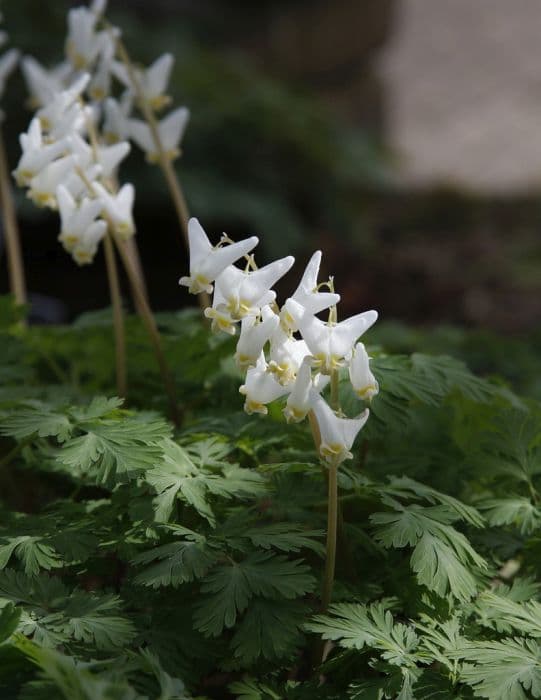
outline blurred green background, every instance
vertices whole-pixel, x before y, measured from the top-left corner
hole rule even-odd
[[[342,315],[373,307],[379,310],[382,318],[420,326],[463,325],[478,334],[500,332],[511,342],[527,342],[533,353],[540,344],[541,288],[540,200],[535,192],[477,193],[439,182],[412,188],[397,178],[398,157],[389,145],[386,88],[374,67],[379,53],[391,42],[402,21],[400,0],[338,0],[332,3],[315,0],[267,0],[257,3],[211,0],[110,0],[108,17],[120,26],[133,58],[145,65],[167,50],[177,57],[170,89],[175,105],[188,105],[192,115],[183,143],[183,156],[175,163],[192,211],[212,237],[226,230],[234,239],[255,233],[261,237],[259,263],[290,253],[297,255],[299,269],[316,247],[324,250],[324,274],[334,274],[343,300]],[[135,184],[138,237],[152,302],[156,309],[175,309],[194,302],[176,284],[188,263],[160,170],[148,166],[135,148],[119,177]],[[57,312],[68,320],[83,311],[108,305],[107,287],[101,253],[91,267],[77,268],[56,241],[58,222],[55,215],[38,210],[17,191],[29,292],[62,301]],[[48,64],[62,59],[66,10],[79,2],[22,0],[3,4],[4,28],[10,33],[10,44]],[[14,168],[19,154],[18,134],[27,127],[31,114],[24,108],[25,88],[20,74],[11,78],[4,101],[10,162]],[[296,285],[292,274],[280,290],[285,293]],[[407,345],[412,339],[405,332],[398,342]],[[8,286],[2,273],[1,291]]]

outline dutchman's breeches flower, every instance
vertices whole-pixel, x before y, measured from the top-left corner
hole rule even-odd
[[[248,414],[257,413],[268,414],[267,404],[275,400],[288,393],[288,389],[277,382],[272,373],[268,371],[268,367],[262,352],[255,367],[248,369],[245,382],[239,389],[239,393],[246,395],[244,409]]]
[[[248,315],[257,315],[261,307],[272,303],[275,299],[276,295],[270,288],[290,269],[294,262],[293,256],[288,256],[253,271],[243,271],[231,265],[224,270],[216,280],[216,284],[225,300],[227,309],[234,319],[239,320]]]
[[[363,343],[359,342],[355,347],[349,366],[349,375],[352,386],[358,397],[363,400],[370,401],[379,391],[379,386],[377,381],[370,369],[369,364],[369,357]]]
[[[358,417],[353,419],[340,417],[336,414],[321,396],[315,395],[313,402],[313,410],[317,420],[321,436],[321,441],[319,450],[322,458],[330,464],[338,465],[344,460],[352,458],[351,448],[356,437],[366,422],[369,416],[369,410],[365,409]]]
[[[254,316],[247,316],[242,319],[241,324],[241,329],[235,355],[235,359],[237,366],[241,371],[245,371],[250,367],[256,365],[257,361],[261,354],[265,345],[276,330],[279,324],[279,317],[267,306],[262,309],[261,320]]]
[[[302,334],[313,356],[313,366],[326,375],[347,364],[346,357],[350,354],[357,339],[376,322],[378,315],[374,310],[367,311],[349,318],[339,323],[325,323],[305,310],[302,306],[292,299],[288,299],[285,306],[287,311],[294,320]]]
[[[329,377],[318,374],[314,378],[312,375],[311,358],[306,356],[299,370],[283,411],[286,421],[289,423],[299,422],[305,419],[308,414],[312,409],[315,398],[324,388],[329,383]]]
[[[188,225],[188,230],[190,261],[190,276],[180,277],[179,284],[187,287],[191,293],[196,294],[204,291],[210,294],[213,290],[213,283],[220,274],[228,267],[251,251],[258,244],[258,238],[254,236],[242,241],[233,244],[213,247],[199,222],[196,218],[190,218]]]
[[[335,469],[343,461],[353,457],[351,450],[354,440],[368,418],[368,409],[355,418],[347,418],[339,411],[340,397],[339,371],[347,368],[353,388],[361,399],[369,400],[378,392],[378,383],[369,368],[367,353],[359,338],[377,319],[377,311],[366,311],[338,323],[336,305],[341,298],[334,291],[333,279],[319,285],[317,281],[321,260],[321,252],[314,253],[295,292],[280,309],[275,302],[276,294],[271,288],[292,266],[294,259],[289,256],[258,269],[250,252],[257,242],[256,237],[234,244],[225,236],[217,247],[213,247],[196,219],[190,220],[190,275],[179,280],[193,292],[214,291],[212,306],[204,310],[205,316],[212,320],[212,330],[234,334],[239,323],[240,333],[235,355],[236,366],[247,375],[239,391],[246,397],[244,406],[245,412],[266,414],[269,403],[287,396],[283,413],[288,423],[300,422],[310,414],[316,444],[322,459]],[[329,383],[333,410],[321,395]],[[243,256],[247,259],[244,271],[233,264]],[[329,308],[327,322],[314,315]],[[322,286],[328,286],[329,292],[320,292]]]

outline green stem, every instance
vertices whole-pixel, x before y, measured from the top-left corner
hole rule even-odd
[[[336,369],[332,370],[330,380],[330,388],[331,392],[330,399],[331,406],[335,412],[340,409],[339,386],[339,371]]]
[[[335,572],[337,536],[338,506],[338,481],[337,477],[338,469],[338,465],[333,463],[328,467],[328,507],[327,528],[326,551],[326,562],[321,602],[323,611],[327,610],[332,598]]]
[[[114,248],[111,239],[111,235],[108,231],[104,238],[104,248],[106,265],[111,299],[113,310],[114,333],[115,339],[116,377],[118,395],[123,399],[126,395],[127,391],[126,368],[126,350],[124,321],[118,271],[115,258]]]
[[[20,242],[20,238],[13,199],[13,195],[9,175],[9,170],[2,131],[0,127],[0,198],[5,238],[10,285],[10,290],[14,297],[16,304],[21,305],[25,304],[27,300],[24,270]]]
[[[181,184],[170,159],[163,146],[159,131],[159,125],[152,108],[145,96],[127,49],[121,39],[117,38],[116,43],[119,56],[126,68],[131,85],[137,99],[138,105],[148,125],[158,156],[158,162],[166,181],[183,236],[185,244],[189,251],[188,221],[190,217],[187,202]],[[208,293],[204,292],[198,295],[200,307],[204,309],[211,305]]]
[[[175,392],[173,378],[170,372],[163,350],[159,331],[150,307],[137,282],[136,274],[129,256],[123,241],[115,236],[114,241],[126,272],[135,292],[136,293],[141,311],[141,317],[147,329],[151,343],[154,349],[168,398],[171,419],[178,428],[180,421]]]

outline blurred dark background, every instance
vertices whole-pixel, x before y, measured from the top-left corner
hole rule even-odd
[[[324,251],[324,274],[334,274],[343,300],[342,315],[374,306],[384,318],[424,325],[458,324],[523,337],[538,335],[541,316],[541,135],[541,49],[534,30],[541,25],[541,5],[535,0],[478,0],[473,11],[468,0],[265,0],[255,3],[238,0],[109,0],[108,17],[121,27],[132,56],[145,65],[167,50],[177,57],[170,89],[175,105],[185,104],[192,110],[180,160],[175,163],[191,209],[214,239],[224,230],[235,239],[256,233],[261,237],[258,262],[293,253],[298,257],[298,271],[316,247]],[[56,240],[59,219],[53,214],[38,210],[17,191],[28,287],[35,301],[44,296],[59,301],[51,313],[63,321],[109,303],[102,254],[91,267],[78,268]],[[134,150],[119,176],[135,184],[137,236],[153,307],[171,310],[194,302],[176,284],[188,263],[161,173]],[[10,33],[10,44],[48,64],[62,59],[66,10],[79,2],[22,0],[3,3],[4,29]],[[23,108],[26,90],[19,74],[10,79],[3,102],[10,163],[13,168],[19,157],[18,134],[26,129],[32,114]],[[1,261],[0,291],[7,291],[5,260]],[[282,292],[296,286],[293,274]]]

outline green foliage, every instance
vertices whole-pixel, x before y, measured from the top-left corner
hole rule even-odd
[[[541,573],[540,548],[541,407],[534,399],[523,400],[500,382],[476,377],[459,361],[444,357],[372,353],[381,391],[371,404],[373,415],[354,450],[354,459],[338,472],[341,503],[336,580],[332,607],[322,612],[318,602],[324,555],[326,507],[325,484],[306,425],[285,426],[278,403],[266,419],[242,415],[236,374],[227,360],[231,346],[211,338],[193,313],[165,314],[159,320],[180,391],[183,425],[176,430],[163,418],[165,405],[139,323],[130,317],[127,324],[135,358],[129,372],[134,387],[127,405],[112,396],[108,313],[88,314],[71,329],[20,329],[6,311],[6,352],[0,364],[0,551],[0,696],[25,700],[49,698],[154,700],[233,697],[248,700],[376,700],[519,699],[540,696]],[[358,412],[360,403],[341,385],[345,408]]]

